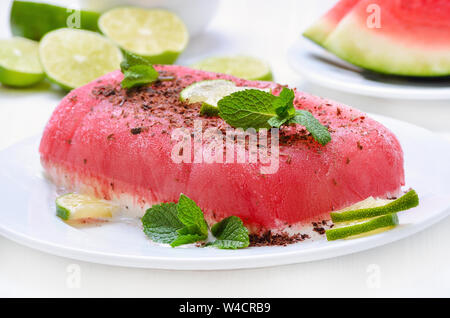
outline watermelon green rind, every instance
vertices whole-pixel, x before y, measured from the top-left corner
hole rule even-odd
[[[322,20],[320,20],[312,26],[306,30],[304,31],[303,36],[304,36],[319,45],[322,46],[327,37],[330,32],[331,28],[328,23]]]
[[[328,36],[335,28],[343,17],[345,17],[350,10],[361,0],[344,0],[339,2],[314,24],[304,31],[303,36],[322,46]]]
[[[422,77],[438,77],[450,75],[450,44],[448,35],[450,31],[450,3],[438,0],[431,0],[426,3],[420,1],[360,0],[342,0],[317,22],[304,32],[304,36],[315,42],[342,59],[357,66],[380,73],[392,75]],[[378,25],[373,24],[377,12],[370,8],[379,8]]]
[[[381,73],[388,74],[393,74],[405,76],[432,77],[450,75],[450,44],[448,50],[439,50],[423,49],[402,44],[396,39],[390,39],[387,37],[379,36],[365,28],[360,28],[359,23],[354,14],[349,14],[327,38],[323,45],[328,50],[342,59],[360,67]]]

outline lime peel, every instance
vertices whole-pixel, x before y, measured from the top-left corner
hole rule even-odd
[[[207,71],[232,75],[243,79],[252,80],[271,81],[273,78],[270,66],[265,62],[254,57],[246,56],[224,56],[222,57],[211,57],[201,61],[192,65],[192,68]]]
[[[153,64],[173,64],[181,52],[186,48],[189,38],[188,32],[186,27],[180,18],[172,12],[161,9],[146,9],[134,7],[118,7],[110,10],[101,15],[98,22],[99,27],[102,33],[108,37],[124,50],[143,57]]]
[[[0,40],[0,82],[6,85],[17,87],[24,87],[36,84],[44,79],[44,73],[39,58],[38,43],[29,39],[18,37],[12,37],[14,38]]]
[[[49,79],[64,88],[68,90],[82,86],[96,79],[101,76],[113,71],[119,69],[122,58],[122,54],[120,50],[113,42],[97,33],[85,30],[71,29],[59,29],[48,33],[42,38],[39,47],[39,52],[41,61],[44,69]]]
[[[269,93],[272,91],[268,88],[266,89],[260,89],[246,86],[242,87],[236,86],[234,82],[228,80],[218,79],[216,80],[206,80],[193,83],[181,91],[180,96],[180,100],[189,104],[196,103],[202,103],[200,114],[210,116],[217,116],[219,112],[217,104],[219,100],[226,96],[236,92],[251,89],[257,89]]]
[[[100,15],[96,12],[72,9],[45,3],[40,3],[33,1],[18,1],[16,0],[12,3],[10,15],[11,34],[25,37],[30,39],[39,41],[46,33],[53,30],[66,27],[80,28],[94,31],[98,31],[97,21]]]
[[[74,193],[69,193],[58,197],[55,202],[56,204],[56,215],[66,221],[80,221],[88,219],[107,219],[112,217],[114,213],[118,210],[118,206],[108,201],[99,199],[86,195]]]
[[[326,231],[326,236],[328,241],[330,241],[347,238],[351,238],[356,237],[362,234],[374,234],[373,230],[378,233],[384,230],[388,230],[394,227],[399,223],[397,213],[393,213],[374,218],[368,221],[344,227],[330,229]]]
[[[410,209],[419,205],[419,198],[415,190],[411,190],[404,194],[403,196],[384,205],[376,207],[353,210],[341,212],[332,212],[330,213],[332,221],[336,223],[345,222],[370,218]]]

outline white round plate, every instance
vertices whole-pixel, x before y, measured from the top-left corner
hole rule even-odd
[[[321,47],[302,37],[293,44],[288,52],[288,60],[291,67],[308,81],[321,86],[350,93],[370,96],[390,98],[432,100],[441,100],[450,99],[450,77],[442,78],[411,78],[385,75],[365,70],[341,60]]]
[[[211,248],[173,248],[154,245],[145,237],[137,222],[125,223],[110,223],[106,225],[82,228],[75,228],[68,225],[55,216],[54,200],[56,196],[56,188],[43,177],[38,154],[39,136],[24,141],[0,153],[0,189],[2,206],[0,216],[0,234],[17,242],[39,250],[66,257],[98,263],[124,266],[184,270],[188,269],[203,270],[250,268],[262,267],[303,262],[328,258],[365,250],[407,237],[443,219],[450,211],[450,143],[426,130],[400,121],[378,116],[373,116],[395,132],[404,148],[407,185],[416,189],[420,196],[421,206],[399,214],[401,225],[393,230],[376,235],[359,239],[328,242],[324,239],[315,241],[306,241],[284,247],[255,247],[238,250],[222,250]]]

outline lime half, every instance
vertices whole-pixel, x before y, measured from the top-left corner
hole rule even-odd
[[[0,40],[0,82],[6,85],[17,87],[23,87],[32,85],[38,83],[44,78],[44,73],[39,58],[38,43],[34,41],[18,37],[13,37],[15,38]]]
[[[10,21],[11,30],[13,35],[21,36],[35,40],[39,40],[48,32],[56,29],[68,27],[71,28],[77,28],[98,31],[97,22],[100,14],[95,12],[76,10],[48,4],[28,1],[19,1],[15,0],[11,6]]]
[[[56,210],[57,216],[66,221],[71,221],[91,219],[100,219],[111,218],[118,209],[118,206],[107,201],[98,199],[90,196],[74,193],[70,193],[61,196],[56,199]]]
[[[111,39],[123,49],[146,58],[152,63],[161,64],[172,64],[187,45],[189,36],[185,25],[175,14],[165,10],[159,9],[146,9],[131,7],[119,7],[106,12],[99,19],[99,27],[102,33]]]
[[[216,116],[219,112],[217,105],[219,100],[226,96],[236,92],[248,89],[257,89],[259,88],[245,87],[239,87],[234,84],[234,82],[227,80],[217,79],[219,80],[207,80],[194,83],[182,90],[180,94],[180,100],[189,104],[201,102],[202,104],[200,111],[200,115]],[[271,89],[260,89],[269,93]]]
[[[272,80],[272,73],[268,64],[254,57],[242,56],[235,56],[233,57],[211,57],[192,65],[192,68],[207,71],[232,75],[241,78],[249,80],[259,80],[268,81]]]
[[[47,75],[50,79],[61,86],[66,89],[72,89],[86,84],[105,74],[114,70],[119,69],[122,56],[120,49],[115,46],[111,41],[97,33],[89,31],[73,29],[59,29],[54,31],[47,33],[40,42],[39,51],[42,64]]]

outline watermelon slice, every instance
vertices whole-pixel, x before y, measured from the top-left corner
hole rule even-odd
[[[335,25],[334,29],[325,39],[321,39],[321,45],[339,57],[355,65],[381,73],[398,75],[427,77],[432,76],[450,76],[450,0],[361,0],[336,24],[334,19],[330,24]],[[379,29],[373,22],[375,11],[379,11]]]
[[[341,0],[321,18],[304,32],[303,35],[318,44],[322,45],[330,33],[334,30],[341,20],[343,18],[347,15],[360,0]]]
[[[278,170],[272,174],[261,174],[262,163],[206,163],[178,163],[173,161],[171,155],[177,140],[172,140],[171,133],[177,128],[193,129],[194,120],[201,119],[204,127],[230,128],[220,117],[203,117],[199,115],[201,103],[190,104],[180,100],[180,92],[189,85],[202,80],[221,79],[233,81],[236,85],[270,89],[277,95],[284,86],[270,82],[247,81],[226,75],[194,70],[179,65],[155,66],[162,76],[174,79],[157,82],[150,86],[126,91],[119,86],[123,76],[118,70],[69,93],[55,110],[45,129],[40,146],[41,161],[51,179],[68,190],[115,201],[131,216],[142,216],[147,208],[155,203],[176,201],[182,192],[197,202],[204,212],[208,222],[213,223],[231,215],[239,216],[254,234],[263,231],[302,231],[304,224],[329,218],[329,211],[339,209],[371,196],[377,197],[396,196],[404,182],[402,150],[395,136],[386,128],[357,110],[341,104],[296,91],[295,108],[308,110],[325,125],[329,126],[332,139],[326,146],[319,145],[301,125],[284,128],[280,134],[280,157]]]

